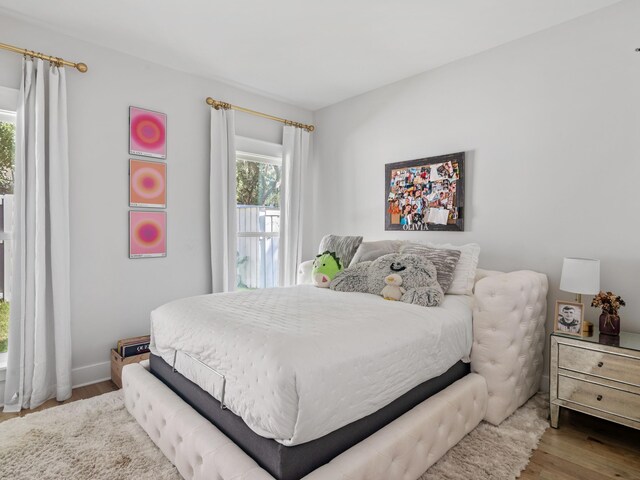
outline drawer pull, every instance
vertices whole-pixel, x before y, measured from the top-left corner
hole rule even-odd
[[[603,397],[601,396],[603,395],[597,395],[596,399],[598,400],[596,401],[601,401]]]
[[[603,362],[601,361],[599,362],[598,362],[597,366],[600,367],[604,366],[603,365]]]

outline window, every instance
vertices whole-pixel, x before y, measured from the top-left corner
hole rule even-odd
[[[17,90],[0,87],[0,369],[6,365],[6,353],[8,346],[9,309],[11,276],[11,238],[13,219],[13,196],[15,149],[15,134]]]
[[[274,287],[278,285],[278,261],[280,202],[281,157],[247,153],[238,151],[236,155],[237,169],[236,179],[237,199],[237,284],[238,290]]]

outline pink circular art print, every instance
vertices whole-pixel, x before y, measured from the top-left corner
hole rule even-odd
[[[160,172],[152,168],[144,167],[135,171],[132,176],[132,190],[139,196],[146,199],[152,199],[160,195],[164,192],[165,182],[163,177]]]
[[[166,115],[161,113],[155,112],[134,107],[130,107],[130,153],[132,154],[157,158],[166,158]]]
[[[165,212],[154,212],[132,211],[130,214],[130,257],[135,258],[139,257],[166,256],[166,216]]]

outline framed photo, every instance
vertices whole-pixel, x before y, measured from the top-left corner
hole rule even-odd
[[[165,163],[130,159],[129,175],[130,177],[130,199],[129,203],[131,207],[166,208],[167,165]]]
[[[167,116],[165,114],[131,106],[129,108],[129,154],[134,155],[143,156],[162,159],[166,159],[167,140]]]
[[[395,163],[385,164],[385,230],[422,231],[464,231],[464,168],[465,152]]]
[[[584,304],[580,303],[557,300],[556,303],[555,310],[554,331],[565,334],[578,336],[582,336],[582,330],[584,319]]]
[[[166,212],[130,211],[129,216],[130,231],[129,258],[139,258],[166,257],[167,248],[166,235]]]

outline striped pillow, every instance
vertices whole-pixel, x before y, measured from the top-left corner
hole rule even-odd
[[[441,249],[432,248],[427,246],[413,243],[409,243],[400,247],[400,254],[413,254],[421,256],[432,262],[436,268],[437,274],[437,280],[445,294],[448,290],[453,280],[456,267],[460,258],[461,252],[457,250]]]

